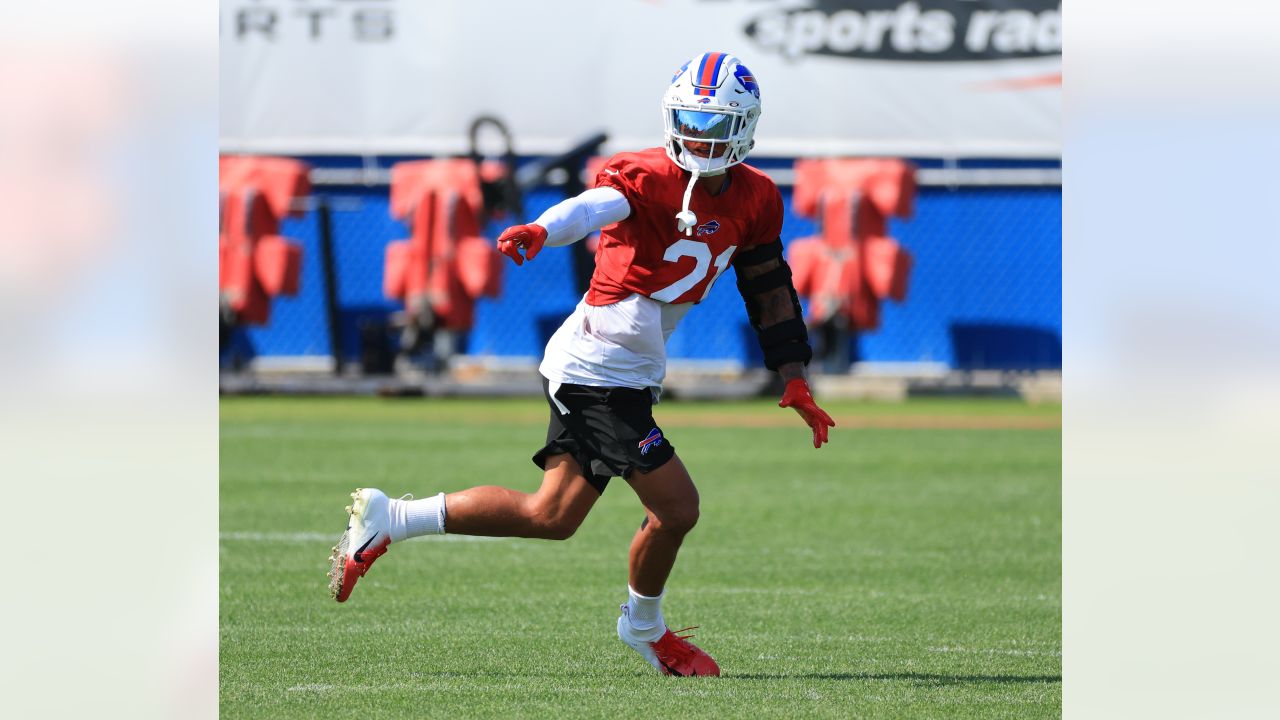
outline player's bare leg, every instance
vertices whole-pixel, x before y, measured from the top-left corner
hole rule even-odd
[[[678,456],[673,456],[671,460],[650,473],[633,472],[628,479],[646,509],[646,515],[631,544],[629,575],[629,601],[622,606],[618,626],[618,636],[661,672],[672,675],[719,675],[719,667],[709,655],[686,640],[687,636],[679,636],[667,629],[660,607],[663,591],[684,538],[697,522],[699,497],[692,480]]]
[[[599,492],[587,482],[579,465],[569,453],[547,457],[543,482],[538,491],[530,494],[495,486],[483,486],[448,494],[445,499],[448,532],[452,534],[536,538],[559,540],[567,539],[575,532],[600,496]]]
[[[671,460],[650,473],[633,472],[629,481],[645,508],[646,515],[631,544],[629,570],[629,583],[637,593],[656,597],[662,593],[685,535],[693,529],[699,517],[699,496],[692,480],[678,456],[673,456]]]
[[[576,461],[568,454],[558,454],[546,459],[543,482],[538,491],[531,494],[494,486],[484,486],[418,500],[393,500],[377,489],[359,489],[351,495],[352,503],[347,509],[350,519],[347,528],[332,551],[328,576],[331,595],[340,603],[350,596],[355,584],[386,551],[391,543],[422,535],[444,533],[447,520],[448,531],[453,534],[536,538],[564,540],[574,533],[599,497],[599,492],[588,483]]]

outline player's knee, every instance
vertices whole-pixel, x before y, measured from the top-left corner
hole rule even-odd
[[[550,520],[544,527],[544,538],[550,540],[557,540],[561,541],[566,540],[572,537],[580,525],[580,521],[572,518],[557,517]]]
[[[700,513],[698,505],[694,504],[681,510],[677,515],[677,526],[683,534],[686,534],[694,529],[700,517]]]
[[[572,537],[582,522],[582,518],[568,511],[560,505],[535,502],[530,510],[530,519],[534,536],[538,538],[552,540],[566,540]]]
[[[696,502],[675,508],[668,509],[656,515],[661,530],[675,536],[682,537],[691,531],[697,523],[699,518],[699,510]]]

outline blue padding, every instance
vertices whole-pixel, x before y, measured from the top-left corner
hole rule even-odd
[[[890,234],[912,253],[914,261],[907,302],[883,304],[882,328],[859,338],[858,358],[869,361],[931,361],[957,368],[1034,368],[1061,367],[1061,193],[1059,188],[926,190],[919,191],[913,220],[890,220]],[[540,356],[546,339],[578,302],[570,249],[548,247],[531,265],[505,265],[502,297],[478,303],[475,326],[465,341],[467,353],[503,356]],[[352,188],[331,194],[344,351],[349,359],[359,358],[361,322],[383,319],[398,306],[382,296],[382,264],[386,243],[408,235],[403,225],[388,217],[386,192]],[[238,346],[258,355],[327,355],[329,350],[319,252],[317,213],[283,223],[282,234],[303,242],[304,254],[300,296],[275,300],[270,327],[253,329],[239,335]],[[722,277],[706,300],[687,316],[669,342],[669,355],[676,359],[726,360],[759,366],[759,351],[731,277]],[[815,233],[815,223],[792,214],[790,192],[784,189],[784,243]],[[545,190],[526,196],[524,221],[530,221],[562,197],[557,191]],[[486,237],[495,238],[508,221],[485,227]]]

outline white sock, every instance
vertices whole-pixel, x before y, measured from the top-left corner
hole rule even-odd
[[[651,639],[655,640],[665,632],[666,628],[660,605],[665,591],[656,597],[645,596],[638,593],[632,587],[628,585],[628,621],[632,628],[641,639]]]
[[[444,534],[445,518],[444,492],[435,496],[418,500],[390,500],[389,506],[391,542],[396,542],[417,536]]]

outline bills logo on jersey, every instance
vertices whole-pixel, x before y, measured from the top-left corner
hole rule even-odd
[[[713,220],[697,227],[697,234],[698,236],[715,234],[720,228],[720,222]]]
[[[744,65],[738,64],[735,69],[734,74],[736,78],[745,90],[752,93],[758,100],[760,96],[759,88],[753,75]]]
[[[661,431],[655,427],[648,434],[644,439],[639,442],[638,446],[642,455],[647,455],[652,448],[659,446],[663,443],[663,437]]]

